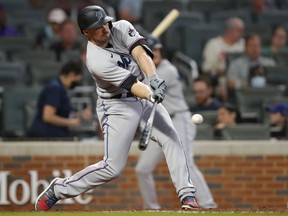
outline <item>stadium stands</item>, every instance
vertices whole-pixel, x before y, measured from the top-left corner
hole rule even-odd
[[[265,45],[269,44],[273,25],[282,24],[288,30],[286,22],[288,15],[288,1],[274,0],[277,10],[267,10],[256,15],[256,19],[251,15],[250,0],[164,0],[144,0],[142,10],[142,23],[145,29],[151,32],[170,10],[175,8],[180,11],[180,16],[160,38],[167,51],[167,56],[176,66],[184,83],[184,93],[188,104],[193,103],[193,94],[191,88],[193,84],[193,79],[202,73],[198,68],[202,61],[202,52],[205,42],[212,37],[219,35],[223,32],[223,24],[228,17],[235,16],[241,18],[245,23],[245,34],[255,33],[259,35]],[[35,100],[39,89],[58,74],[62,63],[55,60],[55,54],[48,49],[52,41],[46,40],[43,49],[35,51],[35,37],[45,27],[47,14],[51,7],[57,5],[57,1],[44,1],[37,5],[31,5],[29,0],[0,0],[0,4],[4,6],[7,14],[7,23],[18,29],[22,36],[12,37],[0,37],[0,80],[1,96],[0,101],[2,124],[2,135],[10,135],[22,137],[34,114],[35,108]],[[264,140],[268,138],[265,128],[268,122],[265,107],[277,99],[287,101],[288,69],[288,53],[274,55],[279,65],[265,68],[268,87],[255,89],[249,88],[236,90],[236,103],[245,121],[250,124],[225,130],[225,139],[258,139],[260,134]],[[84,68],[86,73],[84,83],[88,88],[72,92],[76,97],[75,101],[90,101],[94,111],[97,95],[92,80],[86,68]],[[197,126],[198,130],[196,139],[213,139],[213,129],[216,119],[216,112],[201,113],[204,117],[204,124]],[[63,55],[63,61],[73,58],[79,58],[81,50]],[[241,54],[237,53],[232,55],[227,55],[227,64]],[[117,10],[117,1],[110,0],[111,5]],[[79,0],[74,0],[75,5],[83,3]],[[255,137],[249,135],[251,130],[255,132]],[[83,38],[79,33],[79,40],[83,42]],[[67,12],[69,17],[69,8],[64,8]],[[245,133],[245,137],[240,135]],[[265,125],[258,124],[265,123]]]

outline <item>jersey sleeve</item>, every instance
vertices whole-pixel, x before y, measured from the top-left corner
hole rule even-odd
[[[131,23],[125,20],[121,20],[120,24],[119,28],[120,27],[122,33],[121,37],[122,41],[125,46],[129,51],[131,54],[132,49],[136,46],[135,45],[143,43],[145,43],[145,38],[139,34],[139,33]]]

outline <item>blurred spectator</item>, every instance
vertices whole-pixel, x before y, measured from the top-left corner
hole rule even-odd
[[[243,35],[245,27],[244,22],[240,19],[235,17],[231,17],[226,22],[225,31],[223,35],[210,39],[206,44],[204,48],[203,55],[203,63],[202,68],[203,72],[209,74],[213,81],[213,86],[215,86],[216,95],[220,97],[223,102],[227,100],[226,76],[225,76],[227,64],[227,55],[230,53],[242,53],[244,50],[244,43]]]
[[[260,65],[255,65],[250,68],[248,82],[248,86],[252,87],[257,88],[265,87],[267,83],[266,78],[266,72],[264,67]]]
[[[15,28],[7,25],[6,15],[6,11],[3,5],[0,2],[0,37],[10,37],[19,36],[21,35],[19,31]]]
[[[220,36],[210,39],[206,44],[204,48],[203,55],[203,63],[202,68],[203,72],[208,73],[211,75],[218,75],[222,76],[225,72],[226,66],[226,61],[227,53],[236,53],[244,51],[244,41],[243,37],[244,29],[244,24],[242,20],[238,18],[229,18],[226,22],[226,26],[224,34]]]
[[[258,13],[264,12],[264,11],[273,9],[277,9],[277,7],[274,0],[251,0],[251,7],[253,12]]]
[[[201,76],[203,77],[200,76],[193,81],[193,88],[194,100],[195,100],[190,107],[190,111],[193,113],[200,111],[217,110],[221,105],[221,103],[216,99],[212,98],[213,88],[211,82],[208,78]]]
[[[228,82],[230,90],[236,90],[234,89],[244,88],[249,86],[249,81],[250,71],[254,70],[256,68],[261,68],[267,66],[275,66],[276,62],[272,59],[271,58],[263,57],[261,54],[261,40],[259,36],[255,34],[254,34],[247,36],[245,40],[245,52],[243,56],[239,57],[232,61],[228,68],[228,72],[227,74],[228,78]]]
[[[270,56],[273,58],[277,61],[277,55],[282,53],[286,53],[288,52],[288,48],[286,44],[287,42],[287,33],[285,28],[281,26],[278,26],[274,28],[272,32],[271,43],[270,45],[262,48],[263,55]]]
[[[271,10],[278,9],[276,4],[274,0],[251,0],[251,10],[252,20],[255,22],[259,21],[258,20],[257,18],[258,14],[268,10]]]
[[[217,111],[217,122],[214,128],[214,136],[219,139],[222,138],[222,130],[227,127],[235,125],[240,122],[240,116],[235,106],[229,103],[224,103]]]
[[[145,37],[149,37],[149,32],[143,27],[141,17],[142,19],[142,10],[143,0],[136,0],[138,1],[132,0],[120,0],[118,5],[118,9],[117,11],[118,15],[118,19],[121,20],[121,19],[129,21],[131,23],[132,23],[139,33]]]
[[[66,60],[68,60],[64,58],[74,57],[76,56],[77,58],[80,57],[81,44],[79,40],[81,38],[79,37],[78,36],[78,29],[73,21],[69,19],[67,19],[62,23],[60,31],[60,40],[51,44],[50,49],[54,51],[55,51],[56,57],[58,61]]]
[[[122,19],[126,20],[130,22],[134,25],[137,24],[141,24],[141,20],[142,8],[143,0],[136,0],[138,1],[132,0],[121,0],[119,1],[118,10],[118,17],[120,20]]]
[[[44,46],[43,44],[45,40],[49,40],[50,41],[59,39],[60,32],[62,23],[66,20],[67,16],[64,10],[63,10],[59,8],[53,8],[48,14],[48,22],[47,24],[41,32],[37,35],[36,40],[36,48],[44,48]]]
[[[280,139],[287,138],[287,124],[288,108],[288,104],[286,103],[277,103],[273,105],[272,105],[267,108],[268,113],[269,111],[270,130],[270,134],[271,138]]]
[[[71,117],[72,111],[72,105],[70,99],[68,95],[68,89],[73,89],[81,81],[83,74],[82,69],[82,65],[77,62],[66,62],[61,69],[60,73],[58,77],[50,81],[44,88],[40,94],[38,99],[37,108],[37,112],[31,126],[28,130],[27,136],[32,137],[40,137],[47,138],[52,137],[56,138],[65,137],[69,137],[69,128],[76,128],[80,126],[80,120],[91,120],[88,118],[92,118],[92,113],[87,110],[83,110],[80,116]]]

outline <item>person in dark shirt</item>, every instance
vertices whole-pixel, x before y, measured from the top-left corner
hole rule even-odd
[[[222,133],[223,129],[236,125],[236,124],[241,122],[241,119],[240,114],[236,107],[232,104],[228,103],[223,103],[217,111],[217,121],[214,127],[214,138],[219,139],[220,139],[223,137]]]
[[[190,111],[193,113],[201,111],[205,111],[218,110],[218,109],[221,105],[221,103],[216,99],[212,97],[213,90],[211,82],[208,78],[200,76],[193,81],[193,93],[195,101],[195,102],[190,105]]]
[[[80,126],[80,117],[70,117],[72,110],[72,105],[67,90],[71,89],[77,85],[81,80],[83,75],[82,70],[82,65],[77,62],[68,62],[62,66],[59,77],[58,77],[50,81],[44,88],[40,94],[38,98],[37,107],[37,112],[32,124],[27,133],[28,137],[58,138],[69,137],[69,128],[76,128]]]

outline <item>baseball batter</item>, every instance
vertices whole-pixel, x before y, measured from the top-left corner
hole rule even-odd
[[[93,188],[108,182],[119,176],[126,164],[130,147],[138,126],[142,131],[152,109],[152,103],[163,101],[166,88],[165,81],[157,76],[156,69],[151,57],[153,54],[146,44],[144,39],[129,22],[123,20],[112,23],[112,17],[107,16],[104,10],[98,6],[89,6],[82,9],[78,15],[78,24],[81,32],[88,37],[87,52],[87,66],[96,83],[98,96],[97,105],[97,112],[104,134],[105,154],[102,160],[85,168],[68,178],[56,178],[50,184],[38,197],[35,204],[35,209],[39,211],[49,210],[58,200],[76,196]],[[155,116],[154,128],[151,136],[161,147],[166,159],[172,180],[174,184],[183,209],[191,209],[199,207],[194,197],[196,189],[192,182],[187,160],[182,144],[166,109],[159,103]],[[145,79],[150,85],[144,84]]]
[[[206,182],[202,174],[194,162],[191,144],[195,136],[196,131],[196,127],[191,121],[191,115],[183,94],[183,87],[176,67],[163,57],[163,51],[162,44],[156,39],[151,39],[149,44],[153,50],[154,56],[153,60],[157,68],[157,74],[160,78],[164,79],[167,85],[167,91],[165,95],[165,99],[162,104],[166,108],[172,119],[173,123],[181,138],[188,161],[192,180],[197,188],[196,196],[199,206],[203,208],[216,208],[216,205]],[[143,198],[143,208],[148,209],[160,209],[161,207],[157,200],[155,184],[153,177],[153,172],[157,164],[164,159],[164,155],[160,146],[154,143],[150,142],[146,150],[142,154],[135,168],[140,188],[141,194]]]

